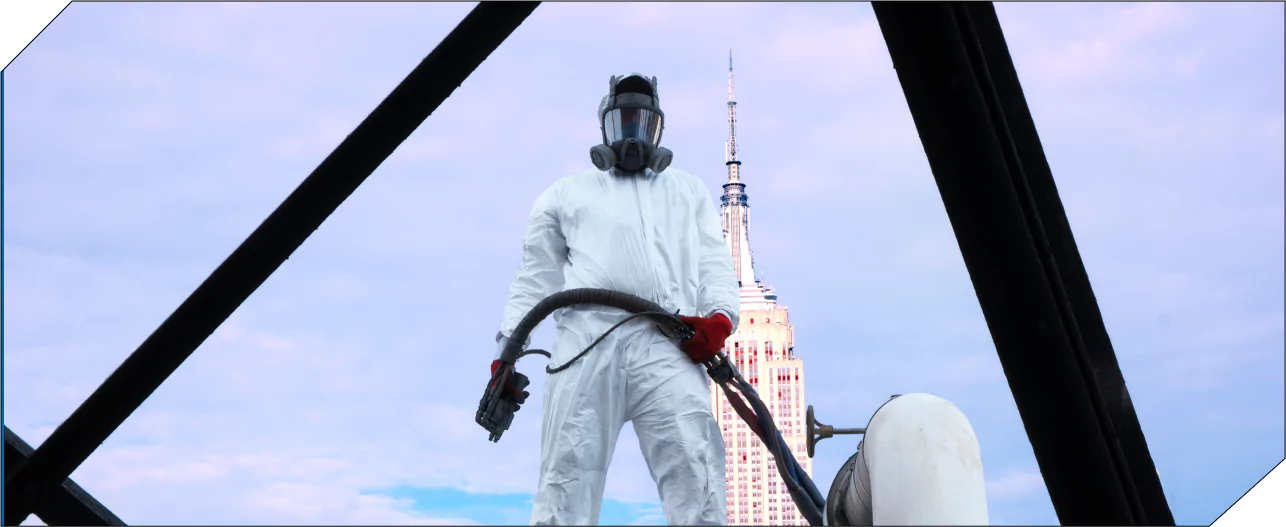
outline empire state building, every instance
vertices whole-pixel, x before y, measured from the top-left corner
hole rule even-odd
[[[811,476],[811,460],[806,456],[805,403],[803,362],[794,354],[793,331],[787,308],[778,303],[776,293],[756,276],[749,240],[749,199],[741,179],[736,140],[736,103],[733,96],[733,71],[730,53],[728,85],[729,138],[726,147],[727,180],[721,199],[725,241],[733,255],[735,271],[739,280],[741,308],[739,329],[727,339],[723,351],[759,394],[771,413],[789,447],[804,470]],[[792,501],[777,470],[773,456],[734,411],[722,391],[712,384],[712,405],[722,431],[727,454],[727,516],[730,525],[809,525]]]

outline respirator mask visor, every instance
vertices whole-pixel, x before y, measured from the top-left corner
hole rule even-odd
[[[616,157],[616,167],[629,172],[641,171],[648,166],[653,153],[660,141],[664,117],[660,109],[653,105],[654,99],[646,95],[633,93],[625,93],[616,95],[614,104],[603,113],[602,124],[604,144],[612,149]]]
[[[606,112],[603,118],[604,143],[613,146],[620,142],[631,139],[640,141],[651,147],[657,146],[660,142],[663,120],[663,114],[658,110],[640,107],[617,107]]]

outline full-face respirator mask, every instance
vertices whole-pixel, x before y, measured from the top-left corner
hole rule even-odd
[[[603,142],[590,149],[591,160],[596,168],[604,171],[615,168],[626,173],[638,173],[646,168],[658,173],[664,171],[672,162],[673,154],[669,149],[658,146],[662,135],[664,115],[659,106],[655,77],[647,78],[637,74],[626,76],[613,76],[610,81],[608,94],[600,104],[598,115],[602,133]]]

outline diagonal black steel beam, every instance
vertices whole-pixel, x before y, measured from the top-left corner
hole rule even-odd
[[[31,456],[25,464],[5,479],[5,525],[17,525],[91,454],[195,349],[295,251],[306,239],[537,7],[540,2],[482,2],[428,55],[213,273],[181,304]]]
[[[987,29],[975,26],[971,7],[961,2],[952,2],[951,6],[963,39],[963,46],[986,103],[1014,189],[1021,205],[1024,219],[1030,232],[1069,342],[1074,360],[1090,397],[1091,408],[1097,420],[1125,499],[1136,522],[1141,525],[1149,524],[1121,446],[1119,437],[1106,406],[1101,388],[1093,374],[1093,370],[1055,253],[1051,250],[1049,236],[1045,228],[1040,204],[1035,200],[1010,125],[1012,120],[1006,113],[989,66],[989,61],[1003,61],[1012,64],[1012,60],[1007,51],[1003,56],[995,53],[995,47],[983,48],[981,35]],[[1003,41],[1003,33],[989,33],[988,42]],[[993,29],[1000,31],[999,23],[997,19]],[[994,16],[994,7],[990,14]]]
[[[1174,525],[1175,521],[1167,500],[1093,291],[1020,83],[993,4],[988,2],[969,2],[963,4],[977,33],[977,44],[986,64],[992,85],[1020,166],[1047,242],[1047,249],[1057,263],[1058,277],[1079,336],[1092,381],[1099,387],[1105,411],[1119,442],[1120,451],[1138,495],[1146,525]]]
[[[872,3],[914,119],[1021,416],[1060,520],[1066,524],[1125,525],[1167,522],[1162,516],[1150,518],[1144,511],[1133,475],[1094,373],[1112,350],[1099,347],[1099,363],[1090,360],[1068,289],[1076,296],[1082,317],[1102,320],[1096,306],[1083,302],[1089,279],[1083,277],[1083,289],[1069,288],[1060,271],[1060,263],[1084,273],[1078,254],[1054,251],[1043,223],[1052,222],[1067,227],[1053,236],[1055,244],[1067,244],[1071,231],[1061,207],[1050,204],[1058,198],[1041,151],[1029,147],[1039,143],[1024,100],[1013,98],[1021,90],[991,5],[969,7],[961,3]],[[1036,155],[1045,169],[1045,181],[1038,179],[1034,192],[1024,171],[1024,161],[1034,165]],[[988,64],[1010,73],[997,89]],[[1008,112],[1022,114],[1028,123],[1010,128]],[[973,24],[971,12],[985,17],[990,10],[991,23]]]
[[[126,524],[73,481],[68,478],[50,494],[49,499],[33,512],[47,525],[108,526],[122,526]],[[18,467],[28,459],[33,451],[32,447],[5,426],[3,430],[4,440],[4,464],[7,470],[11,467]]]

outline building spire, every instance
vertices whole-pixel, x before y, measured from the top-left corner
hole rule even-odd
[[[733,256],[735,272],[742,287],[753,288],[757,286],[748,237],[748,197],[744,191],[745,185],[740,182],[739,170],[741,163],[738,159],[736,137],[736,105],[733,88],[732,54],[730,49],[729,58],[728,87],[729,98],[728,107],[729,136],[726,146],[726,164],[728,171],[728,182],[723,185],[724,192],[721,198],[723,211],[725,237]]]
[[[729,58],[729,101],[734,101],[733,92],[733,71],[732,52],[730,49]]]
[[[734,97],[734,83],[732,59],[732,52],[730,49],[729,56],[728,85],[729,131],[729,137],[726,156],[729,168],[729,182],[736,182],[740,179],[736,165],[739,164],[737,157],[736,130],[736,103]]]

